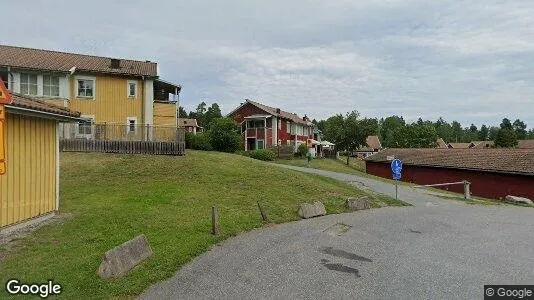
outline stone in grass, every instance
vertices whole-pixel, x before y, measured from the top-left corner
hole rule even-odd
[[[301,203],[301,204],[298,210],[298,213],[301,218],[306,218],[304,219],[320,216],[326,215],[326,211],[325,206],[319,201],[317,201],[312,204],[308,203]]]
[[[507,195],[505,199],[508,201],[518,203],[522,203],[532,205],[534,204],[532,200],[528,199],[529,198],[515,196],[509,195]]]
[[[153,253],[145,235],[142,234],[106,252],[96,273],[102,278],[108,279],[109,278],[116,278],[124,276],[132,269],[144,260],[150,257]]]
[[[346,201],[345,205],[348,210],[351,211],[355,211],[359,210],[370,209],[370,205],[368,197],[363,197],[357,198],[353,197],[349,197]]]

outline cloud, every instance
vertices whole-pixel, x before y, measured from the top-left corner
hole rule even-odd
[[[51,1],[35,1],[24,0],[10,3],[10,14],[4,24],[15,24],[0,27],[0,43],[155,61],[159,62],[162,78],[183,84],[182,103],[191,110],[201,101],[217,101],[225,112],[229,112],[245,98],[255,99],[269,105],[319,118],[356,109],[366,116],[382,117],[394,114],[405,116],[407,120],[444,118],[450,121],[457,120],[464,125],[485,123],[498,124],[503,117],[520,118],[534,128],[534,105],[534,72],[530,65],[534,58],[534,2],[528,0],[492,1],[431,1],[415,0],[259,1],[231,0],[222,2],[206,1],[162,1],[157,6],[148,1],[135,2],[94,0],[90,5],[63,0]]]

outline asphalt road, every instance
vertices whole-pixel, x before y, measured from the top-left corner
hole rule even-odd
[[[472,205],[453,200],[446,200],[406,186],[399,186],[399,198],[414,205],[410,207],[392,207],[328,216],[279,225],[250,232],[228,240],[184,266],[170,280],[154,285],[142,295],[143,299],[394,299],[484,299],[484,284],[534,284],[534,209],[512,206]],[[391,184],[364,177],[296,167],[287,168],[324,175],[393,196],[395,190]]]

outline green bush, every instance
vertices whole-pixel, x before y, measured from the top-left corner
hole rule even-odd
[[[236,154],[244,156],[250,157],[250,151],[239,150],[234,153]]]
[[[187,133],[189,134],[186,134],[186,147],[189,149],[200,150],[209,151],[213,150],[212,146],[211,145],[209,135],[201,133],[196,134],[196,135]],[[189,141],[189,146],[188,144]]]
[[[227,152],[232,153],[239,149],[242,139],[238,128],[235,123],[233,119],[229,118],[217,118],[211,121],[210,126],[208,133],[210,137],[210,143],[213,149],[217,151],[223,152]]]
[[[303,143],[298,146],[297,151],[298,155],[300,155],[302,157],[306,157],[306,156],[308,152],[308,148],[306,144],[304,143]]]
[[[264,161],[274,161],[276,157],[276,155],[273,151],[264,149],[258,149],[260,150],[255,150],[249,151],[249,153],[250,157],[256,159]]]

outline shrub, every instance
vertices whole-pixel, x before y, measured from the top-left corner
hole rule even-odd
[[[245,156],[250,157],[250,151],[239,150],[235,152],[235,154]]]
[[[274,161],[276,157],[276,155],[273,151],[264,149],[258,149],[260,150],[255,150],[249,151],[249,153],[250,157],[256,159],[264,161]]]
[[[237,127],[234,122],[231,118],[218,118],[211,121],[210,125],[210,129],[208,133],[210,137],[210,143],[214,150],[224,152],[234,152],[240,148],[241,140],[242,140]]]
[[[308,148],[306,144],[304,143],[303,143],[298,146],[297,151],[298,155],[300,155],[302,157],[306,157],[306,156],[308,152]]]
[[[191,134],[189,137],[189,149],[200,150],[209,151],[213,150],[213,149],[210,143],[210,139],[209,135],[201,133],[195,134],[197,135]],[[186,146],[187,148],[188,139],[187,134],[186,137]]]

